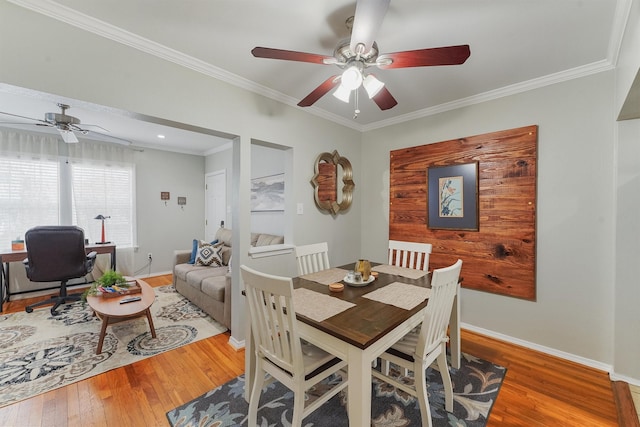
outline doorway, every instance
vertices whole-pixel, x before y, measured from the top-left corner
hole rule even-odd
[[[205,233],[206,241],[213,241],[217,230],[222,225],[227,223],[226,218],[226,170],[219,170],[205,175],[205,227]]]

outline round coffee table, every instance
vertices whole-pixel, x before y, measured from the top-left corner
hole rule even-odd
[[[100,296],[87,296],[87,302],[97,316],[102,320],[102,324],[96,354],[101,354],[107,326],[114,323],[124,320],[128,320],[146,315],[150,329],[153,338],[157,338],[150,310],[151,306],[155,300],[155,293],[152,287],[142,280],[137,279],[137,282],[141,288],[142,293],[124,295],[117,297],[107,298]],[[121,300],[137,296],[142,297],[140,301],[131,302],[123,304],[119,304]]]

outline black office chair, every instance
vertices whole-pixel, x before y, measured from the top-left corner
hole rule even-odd
[[[27,278],[34,282],[48,282],[61,281],[59,295],[49,299],[25,307],[26,313],[31,313],[35,307],[52,303],[51,314],[57,315],[56,311],[59,306],[69,301],[75,301],[81,299],[81,294],[67,294],[67,284],[68,280],[82,277],[92,271],[97,253],[92,252],[86,255],[84,233],[81,228],[74,226],[39,226],[28,230],[25,235],[25,241],[27,253],[27,258],[23,262],[25,266]]]

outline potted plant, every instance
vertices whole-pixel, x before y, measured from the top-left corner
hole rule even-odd
[[[110,287],[117,286],[121,288],[127,288],[131,285],[127,281],[122,274],[112,270],[106,270],[104,274],[101,277],[94,281],[90,287],[83,292],[82,296],[82,300],[86,301],[87,296],[94,296],[99,294],[99,288],[101,287],[106,288]]]

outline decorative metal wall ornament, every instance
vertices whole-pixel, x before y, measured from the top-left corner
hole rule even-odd
[[[340,156],[335,149],[333,153],[325,152],[320,154],[315,161],[314,171],[315,173],[311,181],[314,188],[314,199],[317,207],[321,210],[330,212],[334,216],[340,212],[344,212],[349,208],[352,202],[353,192],[355,185],[352,178],[353,174],[351,163],[347,158]],[[343,186],[339,189],[339,178]],[[342,170],[341,177],[339,171],[340,167]]]

